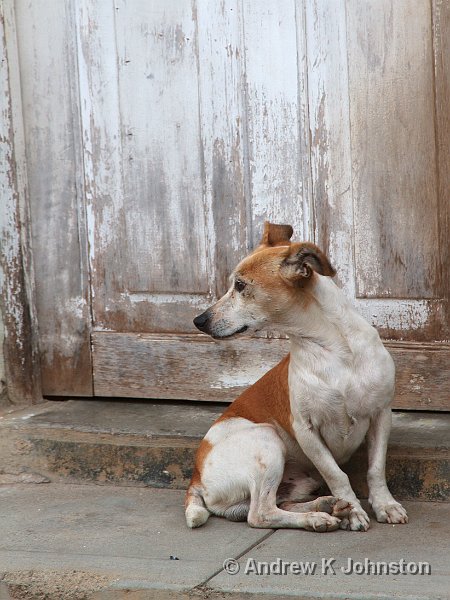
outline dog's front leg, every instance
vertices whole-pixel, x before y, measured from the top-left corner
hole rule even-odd
[[[408,519],[406,511],[392,496],[387,486],[386,479],[385,470],[387,446],[391,427],[391,409],[389,407],[380,411],[372,418],[367,436],[369,465],[368,473],[367,477],[369,489],[369,501],[379,522],[396,523],[407,523]]]
[[[319,432],[312,428],[305,422],[301,420],[296,420],[293,424],[293,428],[298,442],[304,453],[314,465],[322,476],[330,489],[331,493],[336,497],[349,502],[352,506],[349,516],[341,520],[340,527],[343,529],[349,529],[355,531],[367,531],[370,523],[369,517],[362,507],[354,492],[351,487],[348,476],[340,468],[329,449],[326,445],[321,437]]]

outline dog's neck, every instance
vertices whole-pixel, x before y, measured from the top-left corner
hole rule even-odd
[[[344,358],[351,356],[355,343],[355,337],[359,338],[361,334],[369,336],[375,335],[375,330],[359,315],[340,289],[328,277],[315,276],[315,280],[310,292],[312,299],[306,309],[299,305],[298,310],[294,311],[284,332],[289,336],[291,347],[291,353],[293,357],[298,356],[300,360],[305,351],[314,353],[322,351],[331,352]]]

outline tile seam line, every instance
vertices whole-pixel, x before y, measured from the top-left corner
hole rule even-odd
[[[265,541],[269,538],[274,534],[276,530],[272,529],[261,538],[256,541],[237,555],[238,556],[232,557],[236,560],[238,560],[243,556],[249,552],[259,544]],[[224,571],[223,565],[215,572],[206,579],[196,586],[189,591],[195,590],[202,587],[206,585],[214,578],[219,574]]]

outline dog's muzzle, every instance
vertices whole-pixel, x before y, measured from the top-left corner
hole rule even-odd
[[[215,339],[222,339],[229,338],[244,332],[248,329],[247,324],[234,331],[230,331],[230,325],[223,320],[222,320],[217,323],[211,328],[211,322],[212,314],[209,309],[208,310],[196,317],[193,321],[194,325],[201,331],[209,335]]]

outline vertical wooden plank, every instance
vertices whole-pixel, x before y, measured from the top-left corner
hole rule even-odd
[[[79,0],[76,11],[76,22],[80,101],[86,205],[92,297],[92,316],[95,327],[109,327],[108,313],[115,305],[117,293],[124,288],[124,279],[127,275],[127,266],[128,239],[125,233],[125,219],[123,201],[123,184],[122,161],[123,151],[119,101],[117,51],[115,37],[115,3],[95,0]],[[121,316],[125,322],[127,317]]]
[[[359,297],[436,298],[440,295],[440,276],[438,208],[436,170],[434,86],[430,3],[424,0],[415,3],[407,0],[347,0],[350,109],[355,208],[355,237],[357,276],[357,293]]]
[[[299,144],[300,158],[298,166],[301,174],[301,186],[303,223],[302,224],[302,240],[314,241],[314,219],[313,196],[313,187],[311,161],[311,147],[309,101],[308,54],[307,31],[307,4],[309,0],[303,0],[295,3],[296,39],[297,65],[298,91],[298,104],[297,108],[299,129]]]
[[[32,224],[34,256],[37,275],[36,298],[39,326],[43,394],[92,396],[92,373],[90,343],[90,317],[86,239],[83,207],[83,175],[78,108],[79,101],[75,46],[75,31],[70,3],[30,3],[24,0],[17,0],[16,7],[26,146],[27,168]]]
[[[350,298],[354,297],[355,285],[353,262],[353,212],[350,137],[345,8],[345,0],[330,1],[326,0],[306,0],[305,19],[307,54],[307,69],[309,104],[309,116],[311,136],[311,167],[313,187],[314,225],[314,239],[327,253],[337,270],[336,280]]]
[[[209,289],[206,265],[205,230],[203,208],[203,181],[199,113],[196,24],[191,2],[168,2],[164,0],[136,0],[131,3],[121,0],[117,0],[115,16],[118,62],[118,80],[123,142],[124,203],[129,208],[124,212],[126,232],[132,232],[133,242],[129,247],[126,285],[130,292],[183,293],[207,293]]]
[[[298,119],[298,78],[296,12],[294,0],[289,0],[281,3],[276,0],[269,0],[263,3],[256,3],[249,0],[243,0],[243,50],[245,58],[246,92],[246,110],[252,211],[254,232],[253,245],[259,244],[264,219],[293,224],[297,236],[303,237],[303,203],[301,181],[300,131]]]
[[[135,5],[82,0],[77,9],[77,36],[89,238],[93,299],[93,322],[96,329],[123,331],[188,331],[193,329],[192,317],[207,306],[210,299],[211,284],[207,277],[211,270],[207,265],[212,259],[209,249],[210,226],[203,213],[203,179],[197,83],[197,51],[195,13],[190,4],[144,3],[138,12]],[[169,83],[172,87],[171,106],[178,111],[179,121],[172,122],[160,94],[167,96]],[[167,195],[165,204],[158,191],[164,179]],[[190,85],[189,102],[179,86]],[[183,70],[186,64],[193,79],[184,80]],[[187,128],[189,135],[181,135],[176,124]],[[170,220],[172,234],[164,238]],[[177,27],[177,16],[181,16],[183,28]],[[177,206],[178,222],[172,212]],[[176,148],[171,145],[175,135],[177,139]]]
[[[447,331],[450,330],[450,184],[450,48],[450,0],[433,0],[432,10],[433,30],[434,69],[436,126],[438,196],[439,210],[438,216],[439,224],[439,251],[442,270],[440,286],[442,296],[445,303],[443,308],[444,318],[447,323]]]
[[[248,170],[246,150],[247,138],[244,107],[245,77],[242,50],[242,20],[240,0],[224,0],[220,2],[210,2],[206,0],[197,0],[195,17],[197,24],[200,113],[202,147],[204,166],[204,181],[205,213],[210,272],[215,294],[220,295],[228,288],[228,276],[237,263],[245,254],[249,247],[251,236],[251,222],[250,205],[245,201],[248,196]]]
[[[14,404],[26,404],[42,400],[40,379],[37,323],[35,306],[34,273],[32,257],[30,224],[25,161],[25,141],[23,129],[19,63],[17,49],[16,24],[13,0],[7,0],[0,5],[0,88],[2,92],[0,96],[0,184],[2,191],[2,201],[0,205],[0,238],[1,242],[0,263],[1,315],[4,329],[3,356],[8,400]]]

